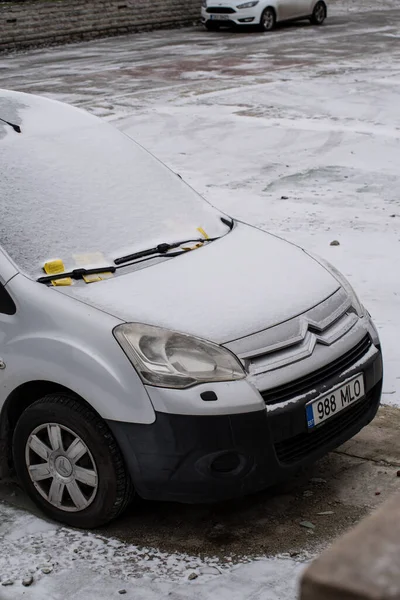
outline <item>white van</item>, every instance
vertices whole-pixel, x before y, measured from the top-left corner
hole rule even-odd
[[[335,269],[292,244],[220,213],[140,146],[108,124],[78,109],[31,95],[0,90],[0,472],[15,470],[29,495],[48,516],[77,527],[97,527],[121,513],[135,492],[143,498],[187,502],[212,502],[260,490],[294,474],[300,466],[311,463],[348,439],[373,419],[379,405],[382,385],[382,359],[378,335],[370,317],[345,279]]]

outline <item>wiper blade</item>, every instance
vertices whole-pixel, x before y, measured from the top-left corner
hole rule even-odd
[[[8,121],[1,118],[0,117],[0,121],[8,125],[13,128],[15,132],[20,133],[21,133],[21,129],[20,126]]]
[[[65,272],[49,275],[44,276],[37,279],[37,282],[42,283],[48,283],[53,281],[62,279],[67,278],[71,278],[76,280],[81,279],[85,276],[89,275],[109,272],[113,273],[117,270],[115,266],[107,266],[103,267],[99,267],[88,269],[84,268],[80,268]]]
[[[190,249],[181,249],[175,252],[168,252],[172,249],[178,248],[184,244],[191,243],[203,244],[207,242],[215,241],[219,237],[210,238],[206,236],[201,238],[192,238],[177,242],[160,244],[155,247],[118,258],[114,260],[115,266],[98,267],[89,269],[83,268],[78,268],[67,272],[57,273],[52,275],[48,275],[38,278],[36,282],[43,283],[51,283],[52,281],[67,278],[71,278],[76,280],[81,279],[88,275],[106,273],[106,272],[115,273],[118,269],[132,265],[135,265],[153,258],[172,258],[187,253]],[[221,217],[221,221],[231,229],[233,228],[234,220]]]
[[[146,250],[140,251],[124,256],[118,258],[114,260],[114,264],[119,265],[138,259],[148,257],[155,255],[165,255],[172,249],[178,248],[184,244],[191,243],[201,243],[210,242],[215,240],[218,238],[206,238],[193,238],[171,243],[162,243],[152,248]]]
[[[81,268],[45,276],[39,277],[36,281],[40,283],[50,283],[55,280],[61,280],[59,279],[69,278],[77,280],[93,274],[114,273],[119,269],[140,263],[154,258],[163,257],[172,258],[187,252],[186,249],[166,255],[162,254],[153,255],[145,257],[141,260],[138,260],[134,262],[128,262],[118,266],[108,266],[92,268],[91,269]]]

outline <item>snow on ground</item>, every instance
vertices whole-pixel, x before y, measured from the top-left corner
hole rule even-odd
[[[398,8],[397,0],[330,0],[330,3],[328,0],[329,14],[337,14],[350,13],[369,12],[379,10],[389,10],[394,8]]]
[[[241,81],[229,75],[217,90],[198,90],[174,94],[173,103],[164,93],[131,116],[121,115],[117,125],[150,149],[179,173],[211,202],[229,214],[290,240],[334,263],[349,279],[374,318],[382,338],[385,362],[384,402],[400,406],[400,349],[399,345],[400,279],[397,266],[400,247],[400,120],[398,108],[400,104],[400,44],[386,43],[400,34],[399,19],[396,24],[358,29],[350,39],[339,28],[330,36],[336,38],[336,47],[329,46],[319,32],[296,31],[298,46],[277,56],[278,36],[262,54],[259,50],[238,66],[247,70]],[[278,63],[278,68],[262,76],[262,65],[267,66],[269,57]],[[338,239],[340,246],[330,247],[330,241]],[[301,64],[292,66],[290,56]]]
[[[106,600],[118,596],[119,590],[127,590],[126,599],[151,600],[169,597],[173,600],[194,600],[200,596],[205,600],[225,599],[242,600],[245,589],[246,598],[276,600],[285,600],[295,598],[298,577],[304,567],[303,563],[286,557],[262,558],[250,561],[245,558],[238,560],[228,559],[222,563],[215,558],[204,559],[182,554],[169,554],[146,548],[141,548],[99,535],[73,530],[51,523],[0,503],[0,529],[1,543],[0,566],[0,600],[15,600],[21,598],[55,600]],[[28,588],[24,587],[22,581],[34,577],[34,583]]]
[[[400,405],[400,349],[399,345],[400,281],[398,266],[400,242],[400,37],[400,12],[392,0],[343,0],[332,3],[333,16],[325,28],[289,27],[272,34],[207,34],[198,29],[131,36],[56,49],[18,54],[0,60],[1,86],[44,94],[79,105],[110,120],[156,154],[214,204],[230,214],[282,236],[331,261],[347,275],[373,316],[381,333],[385,360],[384,402]],[[127,598],[152,600],[156,598],[250,599],[293,600],[302,564],[283,557],[232,566],[180,555],[168,556],[52,525],[0,504],[0,533],[3,537],[0,564],[0,578],[16,577],[13,587],[0,587],[0,599],[117,598],[119,589],[128,589]],[[189,582],[188,575],[207,565],[221,569],[222,574],[204,574]],[[38,580],[28,591],[19,582],[33,568]],[[46,575],[36,568],[57,561],[53,573]],[[339,240],[340,246],[330,246],[331,240]]]

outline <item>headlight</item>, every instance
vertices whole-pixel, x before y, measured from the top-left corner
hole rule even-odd
[[[256,0],[248,2],[238,5],[237,4],[237,8],[240,9],[250,8],[256,6],[259,2],[259,0]]]
[[[136,323],[118,325],[113,332],[115,337],[145,384],[161,387],[174,388],[185,388],[200,383],[237,380],[245,378],[245,372],[240,362],[230,351],[210,342],[197,338],[158,327]]]
[[[308,254],[330,272],[335,279],[339,282],[350,298],[352,302],[352,305],[356,312],[359,317],[364,317],[366,312],[357,295],[353,288],[344,275],[330,263],[324,259],[311,253],[307,252]]]

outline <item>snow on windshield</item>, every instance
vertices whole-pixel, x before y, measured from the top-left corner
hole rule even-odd
[[[60,104],[35,98],[27,106],[21,103],[19,112],[22,116],[22,134],[17,134],[5,125],[0,127],[3,135],[0,139],[0,163],[2,167],[0,182],[0,243],[23,271],[35,277],[41,274],[44,263],[51,259],[62,259],[66,269],[87,263],[94,264],[107,264],[119,255],[149,247],[164,241],[172,241],[200,236],[197,228],[202,227],[209,236],[222,235],[228,229],[220,221],[220,214],[168,169],[130,139],[101,121],[74,109],[66,109]]]

